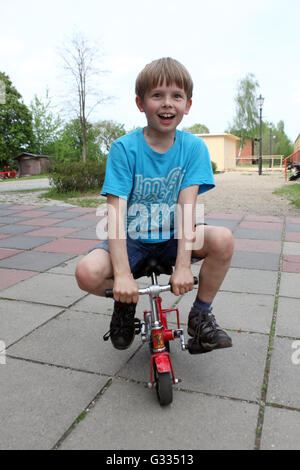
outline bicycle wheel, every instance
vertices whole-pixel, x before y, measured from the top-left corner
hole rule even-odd
[[[172,376],[170,372],[159,373],[157,370],[156,365],[154,369],[155,377],[155,381],[156,391],[159,402],[161,406],[165,406],[170,405],[173,399],[173,383]]]

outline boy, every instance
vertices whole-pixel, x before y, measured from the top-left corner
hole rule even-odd
[[[233,238],[231,232],[226,228],[201,225],[194,227],[194,217],[197,195],[215,187],[208,150],[200,138],[177,129],[184,116],[188,114],[192,104],[193,82],[188,72],[182,64],[172,58],[162,58],[147,65],[136,79],[136,103],[139,110],[146,115],[147,125],[144,129],[139,129],[116,140],[110,148],[102,194],[107,196],[108,210],[108,240],[95,247],[77,266],[76,277],[80,288],[96,295],[105,296],[105,290],[113,288],[115,304],[109,331],[106,335],[117,349],[126,349],[131,345],[135,334],[134,320],[135,308],[138,298],[138,286],[132,274],[140,263],[146,258],[154,255],[174,265],[174,271],[170,279],[173,293],[178,296],[192,290],[194,285],[191,269],[191,258],[204,259],[199,276],[199,284],[197,296],[189,314],[188,333],[193,338],[190,352],[199,353],[232,346],[231,339],[217,324],[211,312],[211,304],[228,270],[233,252]],[[191,232],[195,243],[190,246]],[[201,234],[204,230],[204,240],[201,244]],[[176,217],[180,211],[182,216]]]

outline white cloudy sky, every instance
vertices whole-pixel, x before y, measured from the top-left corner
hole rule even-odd
[[[8,74],[14,85],[22,95],[25,103],[29,104],[35,94],[42,96],[48,86],[52,99],[60,105],[63,93],[67,93],[67,88],[62,79],[61,63],[57,50],[76,31],[81,31],[90,41],[97,41],[102,57],[101,68],[110,71],[98,82],[98,87],[108,96],[115,96],[114,100],[104,105],[93,115],[93,119],[111,119],[124,124],[126,129],[145,124],[144,116],[137,110],[134,100],[134,84],[136,76],[144,65],[154,59],[165,56],[175,57],[186,66],[192,75],[195,84],[192,109],[180,127],[200,122],[207,125],[211,133],[222,133],[233,118],[235,109],[234,98],[238,81],[250,72],[254,74],[260,85],[260,92],[265,98],[263,118],[276,123],[280,120],[284,120],[286,132],[293,142],[300,132],[300,33],[300,0],[84,0],[2,0],[0,6],[0,70]]]

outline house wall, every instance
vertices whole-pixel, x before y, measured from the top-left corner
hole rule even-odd
[[[207,146],[209,151],[211,160],[215,162],[217,166],[217,171],[231,170],[236,168],[236,143],[238,139],[230,134],[219,134],[215,135],[211,134],[202,134],[197,136],[202,138]]]
[[[298,151],[299,149],[300,151],[300,133],[296,140],[294,146],[294,152]]]
[[[41,172],[40,163],[39,159],[23,156],[25,157],[20,157],[19,162],[20,176],[24,176],[29,175],[29,176],[38,174]]]

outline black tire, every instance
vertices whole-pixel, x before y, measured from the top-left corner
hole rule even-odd
[[[172,376],[171,372],[159,373],[155,366],[155,375],[156,391],[159,402],[161,406],[166,406],[172,403],[173,399],[173,383]]]

